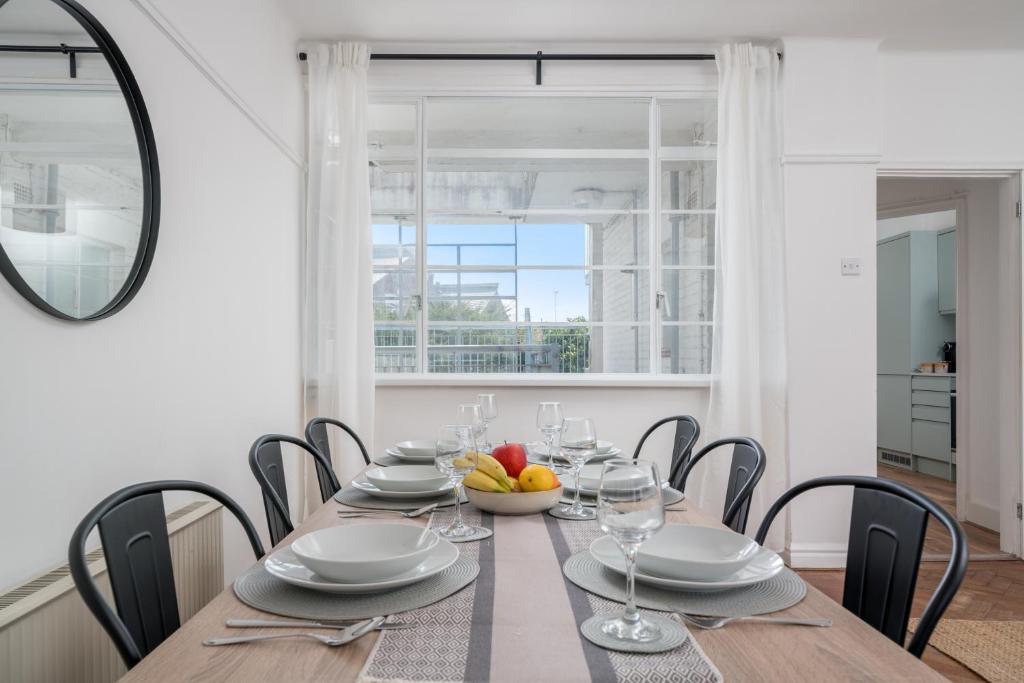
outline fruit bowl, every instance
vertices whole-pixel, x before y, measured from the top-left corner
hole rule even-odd
[[[542,512],[555,506],[562,497],[563,487],[559,487],[543,491],[498,493],[482,491],[467,487],[464,490],[470,503],[482,510],[501,515],[524,515]]]

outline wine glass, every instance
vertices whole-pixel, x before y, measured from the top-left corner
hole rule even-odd
[[[540,402],[538,407],[536,423],[538,428],[544,435],[546,448],[549,458],[548,467],[557,473],[565,470],[554,462],[555,455],[559,448],[558,441],[562,429],[563,419],[561,404],[557,402]]]
[[[561,451],[571,464],[575,491],[573,501],[570,506],[563,506],[559,508],[560,515],[567,518],[587,520],[596,518],[594,511],[583,506],[580,500],[580,475],[582,467],[596,452],[596,431],[593,421],[588,418],[566,417],[563,422],[561,433]]]
[[[464,524],[460,508],[463,479],[475,469],[475,464],[466,459],[466,454],[475,449],[475,441],[472,427],[467,425],[447,425],[439,429],[436,444],[435,466],[442,472],[448,475],[452,483],[455,496],[455,513],[453,521],[444,529],[440,531],[440,535],[446,538],[461,538],[475,533],[475,528]]]
[[[476,399],[481,410],[481,416],[483,423],[483,433],[481,441],[481,446],[484,452],[490,453],[494,450],[489,438],[489,423],[498,417],[498,412],[497,403],[495,394],[479,394]]]
[[[640,545],[663,526],[665,521],[660,480],[657,467],[652,461],[615,459],[605,463],[598,492],[597,516],[601,529],[615,540],[625,555],[626,563],[627,600],[622,614],[605,619],[601,625],[602,632],[611,637],[628,642],[650,642],[661,637],[661,628],[642,617],[635,604],[634,580],[636,559]]]
[[[472,430],[474,439],[474,450],[477,445],[482,444],[482,438],[485,428],[485,424],[483,420],[481,406],[475,403],[471,404],[466,403],[458,405],[456,423],[459,425],[469,426]]]

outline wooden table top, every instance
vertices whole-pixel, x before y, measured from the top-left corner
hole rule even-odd
[[[864,680],[888,681],[925,680],[940,681],[944,678],[812,586],[808,586],[805,600],[779,614],[803,617],[830,617],[835,624],[830,628],[796,627],[750,623],[736,624],[714,631],[692,630],[694,637],[727,681]],[[124,677],[128,681],[300,681],[313,680],[356,681],[373,647],[377,636],[376,632],[342,648],[329,648],[312,641],[290,639],[237,646],[205,647],[200,643],[212,635],[273,633],[275,629],[229,629],[223,624],[227,618],[275,618],[240,603],[229,586]],[[299,536],[319,528],[345,523],[334,512],[347,507],[329,500],[279,545],[284,546]],[[716,526],[721,526],[717,520],[691,506],[687,512],[667,512],[668,521]],[[554,670],[548,680],[563,681],[567,679]],[[565,638],[578,639],[578,633],[567,633]],[[502,542],[497,532],[494,538],[496,548]],[[523,614],[533,611],[527,603]]]

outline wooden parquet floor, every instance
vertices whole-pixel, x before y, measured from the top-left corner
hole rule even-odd
[[[956,596],[944,615],[944,619],[1003,620],[1024,620],[1024,561],[1014,559],[998,561],[970,561],[967,574]],[[879,475],[892,478],[911,485],[952,510],[955,505],[955,493],[952,483],[879,465]],[[945,562],[922,562],[911,616],[919,616],[937,584],[945,568]],[[954,681],[978,681],[982,679],[955,660],[929,647],[924,656],[924,661],[941,674]],[[844,572],[840,570],[800,570],[802,577],[837,601],[841,602],[843,589]],[[972,555],[983,553],[998,553],[998,534],[967,523],[965,527],[969,538],[969,550]],[[949,540],[944,529],[930,525],[926,538],[925,554],[949,554]]]

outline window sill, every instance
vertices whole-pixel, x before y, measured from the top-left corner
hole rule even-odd
[[[471,386],[478,387],[497,386],[520,387],[618,387],[705,388],[710,385],[710,375],[661,375],[595,374],[591,375],[545,374],[522,375],[512,374],[396,374],[376,375],[376,386],[402,386],[417,387],[440,386]]]

